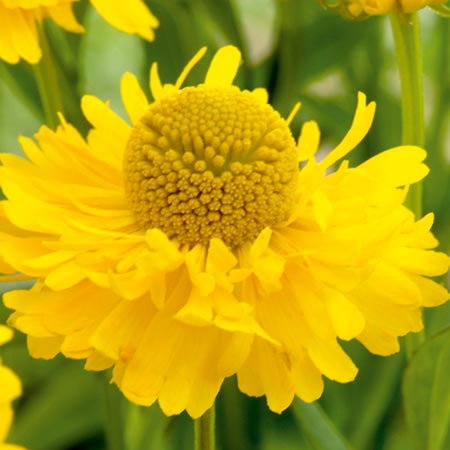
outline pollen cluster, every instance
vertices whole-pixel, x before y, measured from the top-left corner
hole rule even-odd
[[[263,229],[286,219],[292,205],[298,170],[296,146],[287,124],[273,108],[248,91],[242,91],[233,86],[219,87],[202,85],[183,89],[177,93],[153,103],[131,132],[124,158],[124,176],[127,195],[138,224],[144,229],[159,228],[171,238],[178,239],[182,245],[194,246],[198,243],[205,243],[213,237],[222,239],[228,246],[235,247],[256,236]]]

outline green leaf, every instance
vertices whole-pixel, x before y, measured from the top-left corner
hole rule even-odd
[[[101,428],[102,418],[101,410],[99,406],[99,393],[100,387],[96,380],[95,374],[84,371],[78,362],[66,361],[42,381],[39,387],[35,386],[35,390],[31,392],[26,389],[21,399],[10,435],[9,441],[25,446],[28,450],[58,450],[71,447],[99,432]]]
[[[139,406],[125,401],[124,408],[125,413],[124,432],[125,450],[157,450],[188,449],[192,447],[194,441],[193,426],[193,420],[185,413],[176,416],[168,417],[163,413],[158,404],[154,404],[150,407]]]
[[[321,407],[317,402],[309,404],[295,398],[292,408],[294,415],[306,439],[314,450],[349,450],[352,448],[330,420]]]
[[[35,91],[35,83],[27,66],[23,63],[13,66],[0,62],[0,131],[1,143],[0,152],[4,152],[22,154],[21,148],[18,142],[18,135],[31,136],[37,131],[40,124],[43,120],[40,108],[40,101]]]
[[[278,35],[278,30],[276,25],[277,19],[277,9],[274,0],[243,0],[235,1],[231,3],[235,5],[237,19],[241,23],[242,33],[242,38],[245,42],[247,63],[251,63],[253,66],[259,64],[273,53]]]
[[[205,10],[216,28],[220,28],[228,42],[237,45],[246,55],[245,47],[245,43],[242,36],[242,26],[239,20],[234,2],[227,0],[202,0],[197,2],[197,7]]]
[[[403,387],[404,403],[407,421],[417,449],[424,450],[442,450],[450,448],[450,435],[449,431],[450,419],[450,387],[449,383],[450,365],[450,328],[428,341],[417,351],[405,373]]]

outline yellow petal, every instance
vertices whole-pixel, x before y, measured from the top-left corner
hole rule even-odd
[[[311,402],[317,400],[321,395],[324,388],[324,384],[321,373],[313,363],[307,353],[298,351],[292,361],[292,378],[294,385],[296,395],[306,402]]]
[[[88,357],[84,366],[85,370],[97,371],[101,371],[110,368],[114,364],[114,360],[111,359],[99,353],[94,351]]]
[[[400,346],[398,341],[398,337],[394,335],[378,329],[368,326],[364,331],[357,339],[372,353],[378,355],[384,356],[388,356],[396,353],[400,350]]]
[[[86,328],[74,332],[66,336],[61,346],[61,353],[65,356],[69,358],[76,359],[81,359],[88,358],[92,351],[92,347],[90,343],[90,339],[94,331],[95,325],[91,325]]]
[[[343,383],[353,381],[357,374],[358,370],[350,358],[335,341],[322,341],[319,339],[315,339],[310,342],[307,348],[310,357],[313,362],[322,373],[330,379],[338,381]]]
[[[2,345],[8,342],[13,338],[13,334],[14,334],[12,329],[4,325],[0,325],[0,345]]]
[[[0,58],[11,64],[16,64],[21,57],[31,64],[37,63],[40,59],[42,55],[38,40],[38,36],[33,12],[20,9],[14,9],[6,8],[0,1]]]
[[[389,261],[406,271],[421,275],[430,276],[437,276],[445,273],[449,270],[450,259],[446,254],[433,251],[411,248],[394,248],[389,255]]]
[[[154,29],[160,24],[154,15],[150,11],[142,0],[129,0],[125,1],[119,0],[90,0],[92,5],[94,6],[102,17],[114,27],[126,33],[136,34],[149,41],[154,40]]]
[[[52,6],[56,5],[62,1],[60,0],[1,0],[8,8],[15,8],[34,9],[40,6]]]
[[[298,112],[301,106],[301,102],[297,102],[291,111],[286,121],[286,122],[289,126],[293,120]]]
[[[345,156],[358,145],[368,132],[372,124],[375,112],[375,102],[370,102],[367,106],[365,94],[358,92],[358,102],[353,121],[350,129],[342,140],[320,163],[321,166],[326,167],[330,166]]]
[[[179,90],[183,84],[186,78],[195,65],[199,62],[206,52],[207,48],[206,47],[202,47],[186,65],[177,80],[175,84],[175,90]]]
[[[399,246],[418,248],[421,249],[431,249],[437,247],[439,243],[430,231],[434,221],[434,213],[429,213],[419,220],[415,222],[412,222],[410,226],[405,226],[401,234],[398,239]]]
[[[122,378],[116,378],[125,395],[136,404],[150,405],[159,397],[160,406],[167,415],[176,414],[187,408],[190,415],[195,418],[203,414],[213,403],[224,377],[218,370],[217,363],[217,354],[221,354],[227,340],[222,332],[211,327],[192,328],[172,319],[164,314],[158,313],[144,334],[138,348],[124,369]],[[196,349],[194,358],[192,349]]]
[[[86,273],[84,269],[79,265],[73,261],[69,261],[68,263],[64,264],[57,268],[53,270],[46,276],[45,281],[46,285],[53,290],[59,290],[61,291],[69,288],[77,284],[85,278],[86,278]]]
[[[128,140],[130,129],[129,125],[109,108],[109,104],[102,102],[97,98],[93,96],[85,95],[82,99],[82,109],[85,116],[92,125],[103,134],[104,139],[108,139],[108,143],[110,144],[110,151],[118,158],[122,161],[125,144]],[[95,135],[95,132],[91,131],[89,135]]]
[[[44,359],[46,360],[54,358],[60,351],[64,338],[63,336],[45,337],[39,338],[41,337],[27,336],[27,347],[30,354],[33,358]]]
[[[46,10],[47,14],[61,27],[68,31],[75,33],[80,33],[84,32],[84,28],[77,20],[73,12],[72,3],[62,3],[54,6],[47,7]]]
[[[338,337],[344,340],[350,340],[358,335],[363,331],[365,324],[365,318],[358,308],[347,298],[338,291],[324,288],[324,300],[332,323]]]
[[[446,288],[432,280],[419,276],[415,276],[411,278],[420,290],[422,297],[421,304],[426,307],[431,307],[438,306],[444,303],[450,299],[450,294]]]
[[[146,298],[125,302],[120,302],[115,309],[106,316],[100,323],[90,340],[93,347],[109,358],[116,360],[121,357],[121,352],[132,353],[137,346],[146,328],[156,311],[151,302]]]
[[[211,325],[213,322],[213,299],[211,295],[203,296],[198,289],[193,289],[187,300],[185,305],[180,309],[174,317],[184,323],[194,326],[202,326]]]
[[[229,45],[219,49],[214,56],[207,73],[204,83],[209,86],[230,86],[232,83],[237,73],[241,60],[241,53],[236,47]]]
[[[407,273],[394,266],[392,266],[381,261],[376,267],[374,272],[372,274],[373,282],[370,277],[367,281],[371,283],[371,290],[374,295],[379,294],[393,299],[394,303],[413,306],[419,306],[421,301],[421,294],[412,277]]]
[[[148,108],[149,103],[145,94],[141,88],[137,78],[133,74],[126,72],[121,79],[121,94],[125,108],[132,123],[132,124],[136,124],[138,121],[144,114]]]
[[[268,93],[266,89],[264,88],[256,88],[251,91],[254,96],[260,101],[265,104],[268,103]]]
[[[243,366],[238,372],[238,385],[240,390],[244,393],[250,396],[257,396],[266,395],[268,406],[273,412],[280,413],[286,409],[292,402],[294,395],[294,388],[288,367],[289,361],[286,355],[277,351],[269,344],[257,338],[255,341],[249,356]]]
[[[108,103],[104,103],[95,97],[86,95],[83,96],[81,105],[84,114],[87,119],[94,127],[88,134],[88,141],[91,149],[95,149],[96,155],[96,164],[100,161],[108,164],[104,177],[114,177],[116,185],[122,186],[123,182],[121,174],[123,161],[123,156],[131,129],[128,124],[111,110]]]
[[[0,404],[4,403],[8,403],[12,401],[21,395],[22,389],[20,381],[16,374],[12,370],[7,367],[0,365]]]
[[[316,153],[320,143],[320,131],[318,125],[315,121],[308,121],[303,124],[300,136],[299,137],[297,146],[298,148],[298,157],[299,161],[305,161],[311,159]]]
[[[311,198],[315,219],[321,230],[322,231],[326,231],[333,217],[334,211],[334,207],[332,203],[322,191],[318,190],[313,193]]]
[[[363,170],[375,179],[390,186],[397,187],[407,185],[418,182],[428,174],[429,168],[422,163],[426,156],[425,150],[415,146],[401,146],[380,153],[359,165],[358,168]]]
[[[28,316],[17,314],[12,314],[8,320],[8,324],[21,331],[24,333],[40,338],[45,338],[58,336],[53,332],[48,330],[41,320],[32,316]]]
[[[237,259],[228,247],[219,239],[214,238],[210,240],[205,267],[205,271],[213,276],[218,284],[225,288],[232,288],[227,278],[229,272],[237,263]]]
[[[0,392],[0,450],[4,450],[5,445],[3,443],[7,436],[13,420],[13,411],[10,402],[3,402],[1,397],[1,390]]]
[[[164,97],[164,91],[162,83],[159,76],[158,69],[158,65],[156,62],[151,65],[149,76],[149,85],[152,96],[155,101],[159,100]]]

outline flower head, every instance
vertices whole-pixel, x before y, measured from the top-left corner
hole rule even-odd
[[[72,4],[78,0],[0,0],[0,58],[9,63],[14,64],[23,59],[32,64],[37,63],[41,57],[41,51],[36,23],[46,18],[50,18],[67,31],[78,33],[83,32],[83,27],[79,24],[72,11]],[[125,2],[117,0],[89,0],[106,21],[121,31],[138,35],[147,40],[153,40],[154,36],[153,29],[158,26],[158,21],[147,8],[142,0],[130,0]]]
[[[13,419],[13,411],[10,403],[20,396],[22,390],[20,381],[14,372],[12,372],[9,368],[2,365],[0,359],[0,450],[24,450],[23,447],[5,443],[6,438]],[[10,340],[13,334],[11,329],[3,325],[0,325],[0,345],[2,345]]]
[[[409,185],[426,176],[425,151],[416,147],[399,147],[385,151],[353,169],[343,160],[332,175],[326,172],[358,145],[371,126],[376,106],[360,94],[353,124],[341,143],[319,163],[314,157],[321,137],[316,122],[306,122],[297,143],[288,129],[293,113],[285,121],[268,103],[266,90],[243,91],[232,84],[240,62],[240,52],[232,45],[218,50],[201,85],[182,88],[185,78],[204,53],[204,48],[190,61],[174,84],[162,84],[155,64],[150,72],[150,86],[154,99],[150,104],[133,74],[124,74],[121,93],[131,122],[131,127],[94,96],[84,96],[81,107],[93,127],[86,140],[61,117],[61,125],[55,132],[43,126],[34,140],[20,138],[27,159],[3,153],[0,182],[7,199],[1,203],[0,251],[6,271],[18,271],[38,280],[32,289],[8,292],[3,299],[14,310],[9,323],[28,334],[29,350],[34,357],[51,358],[60,351],[68,357],[86,359],[86,369],[99,370],[113,366],[113,379],[129,400],[147,406],[158,400],[166,415],[186,411],[196,418],[212,405],[225,377],[237,374],[240,389],[251,396],[266,396],[270,409],[279,412],[288,407],[295,394],[308,402],[317,399],[323,391],[323,376],[345,383],[354,379],[357,369],[337,341],[358,339],[373,353],[385,355],[398,351],[398,336],[422,329],[420,306],[434,306],[449,300],[447,290],[425,277],[443,274],[448,268],[448,256],[429,250],[438,244],[430,232],[432,214],[418,220],[402,205]]]
[[[363,18],[368,16],[388,14],[394,11],[401,11],[405,13],[411,13],[428,6],[444,4],[447,0],[341,0],[332,3],[327,0],[319,0],[319,3],[324,7],[338,11],[346,17],[354,19],[357,18]]]

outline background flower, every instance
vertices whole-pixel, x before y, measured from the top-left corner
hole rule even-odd
[[[9,63],[14,64],[23,59],[29,63],[34,64],[40,60],[42,54],[39,42],[37,23],[46,18],[51,18],[61,27],[70,32],[79,33],[84,30],[75,17],[72,10],[73,6],[78,0],[0,0],[0,58]],[[153,29],[158,26],[158,21],[147,8],[142,0],[118,1],[92,0],[91,3],[107,22],[119,30],[129,33],[137,34],[146,40],[153,40],[154,36]]]
[[[12,401],[21,395],[21,390],[22,390],[20,381],[14,372],[9,368],[2,365],[0,360],[0,450],[24,450],[23,447],[5,443],[9,429],[13,419],[13,411],[11,405]],[[12,338],[12,330],[0,324],[0,346],[7,342]]]
[[[411,13],[430,5],[437,5],[445,3],[447,0],[402,0],[398,1],[394,0],[342,0],[338,2],[329,3],[325,0],[320,0],[320,3],[325,6],[331,5],[332,8],[338,10],[344,14],[354,18],[364,15],[381,15],[390,13],[398,9],[406,13]]]

